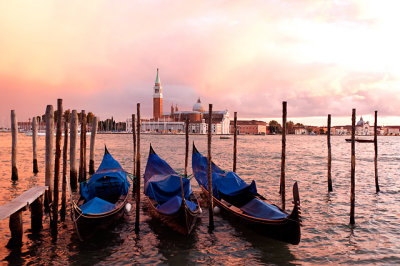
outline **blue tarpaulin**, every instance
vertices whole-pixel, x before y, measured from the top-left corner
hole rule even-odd
[[[145,195],[159,203],[158,209],[161,213],[168,214],[172,214],[179,210],[182,200],[181,177],[162,159],[151,149],[146,166],[144,177],[145,184],[144,185],[144,191]],[[187,204],[191,208],[196,209],[196,204],[188,200],[192,192],[190,181],[189,179],[182,177],[182,179],[184,194]]]
[[[161,175],[153,176],[148,182],[146,187],[145,194],[149,197],[156,200],[158,202],[166,202],[172,197],[177,195],[181,196],[182,193],[181,190],[180,176],[174,174],[170,174],[172,175],[168,175],[160,176]],[[185,198],[188,199],[192,191],[189,180],[185,178],[182,178],[183,186],[185,194]]]
[[[257,194],[256,184],[254,181],[249,185],[239,177],[236,173],[232,172],[225,172],[212,162],[212,175],[213,193],[215,197],[219,198],[219,194],[220,192],[226,195],[233,196],[240,195],[244,189],[248,189],[248,191],[254,194]],[[195,152],[192,156],[192,166],[195,178],[199,184],[204,186],[208,190],[207,163],[207,157],[203,156],[199,152]]]
[[[96,197],[103,199],[107,201],[114,202],[119,199],[120,195],[126,195],[128,192],[130,184],[128,182],[126,173],[118,162],[106,151],[103,157],[103,160],[95,174],[93,174],[89,180],[80,184],[80,194],[84,197],[86,202]]]
[[[162,204],[157,206],[157,210],[162,213],[165,214],[169,215],[173,214],[177,212],[181,206],[182,202],[182,197],[178,196],[175,196],[171,198],[166,202]],[[196,203],[194,203],[188,200],[186,200],[186,203],[190,210],[195,211],[197,207]]]
[[[84,204],[80,206],[80,208],[83,214],[96,214],[105,213],[111,211],[115,209],[115,204],[113,204],[100,198],[96,197],[95,197]]]
[[[243,211],[251,216],[264,219],[282,219],[287,217],[288,215],[279,210],[279,208],[275,206],[262,201],[256,198],[255,198],[240,208]]]

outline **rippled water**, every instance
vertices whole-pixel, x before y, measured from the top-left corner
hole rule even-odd
[[[30,234],[30,211],[24,212],[24,243],[20,252],[12,251],[5,247],[10,236],[7,219],[0,222],[0,255],[3,263],[22,264],[30,263],[105,264],[147,263],[176,264],[242,264],[365,263],[400,264],[400,235],[399,231],[400,205],[399,189],[400,183],[398,176],[400,165],[400,137],[379,137],[379,172],[381,192],[376,195],[374,181],[373,144],[356,143],[356,226],[349,226],[350,172],[350,144],[345,142],[344,137],[332,137],[332,159],[333,192],[327,193],[327,153],[325,136],[289,136],[287,138],[287,199],[286,206],[289,211],[292,206],[291,186],[295,180],[299,182],[303,221],[301,243],[296,246],[262,237],[247,228],[220,215],[215,215],[215,232],[208,234],[208,212],[204,211],[191,237],[178,236],[156,220],[148,216],[146,210],[141,210],[140,234],[136,235],[134,231],[134,210],[116,227],[89,241],[80,242],[74,233],[72,222],[68,215],[66,223],[60,223],[58,238],[54,239],[50,236],[49,219],[45,216],[43,232],[36,238]],[[281,145],[280,136],[238,136],[238,174],[247,181],[256,180],[259,192],[280,206],[279,186]],[[32,186],[44,184],[44,137],[39,137],[39,174],[35,177],[32,173],[32,149],[31,138],[19,133],[18,167],[20,180],[15,183],[11,181],[11,133],[0,133],[0,190],[0,204],[7,202]],[[184,162],[184,136],[163,136],[145,135],[142,139],[142,174],[145,167],[150,141],[157,153],[179,172],[183,172]],[[96,167],[101,162],[104,144],[127,171],[132,171],[132,135],[98,135],[96,145]],[[223,140],[213,137],[213,160],[224,169],[232,169],[232,140]],[[206,154],[207,136],[191,136],[202,153]],[[197,184],[192,180],[194,191],[199,191]]]

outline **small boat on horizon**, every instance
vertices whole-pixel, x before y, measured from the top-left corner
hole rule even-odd
[[[144,193],[150,209],[151,214],[176,231],[184,235],[189,235],[191,232],[201,211],[199,203],[192,190],[189,179],[180,175],[175,171],[162,159],[156,154],[151,145],[144,176]]]
[[[70,196],[73,212],[73,221],[78,235],[80,239],[87,238],[95,234],[101,230],[105,230],[110,226],[118,221],[123,215],[126,209],[129,213],[130,205],[128,202],[129,187],[130,185],[127,179],[127,174],[118,162],[111,156],[106,147],[103,159],[97,171],[85,182],[80,182],[80,189],[79,198],[76,203]]]
[[[369,139],[355,138],[356,143],[357,142],[364,143],[374,143],[374,139]],[[346,138],[346,140],[345,138],[346,142],[350,142],[352,141],[351,138]]]
[[[227,135],[222,135],[221,134],[220,139],[231,139],[231,136]]]
[[[294,206],[290,214],[270,203],[262,196],[258,194],[255,181],[249,185],[244,181],[234,172],[228,172],[223,170],[211,162],[213,194],[213,203],[241,223],[247,224],[249,228],[269,237],[293,244],[297,245],[300,241],[301,233],[300,201],[297,182],[293,186],[293,192]],[[192,164],[193,172],[195,178],[204,193],[208,199],[208,184],[207,171],[208,167],[207,162],[207,157],[201,155],[193,144]]]

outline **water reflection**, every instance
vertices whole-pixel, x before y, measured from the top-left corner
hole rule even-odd
[[[208,234],[208,210],[204,209],[200,221],[189,238],[179,236],[141,210],[140,232],[137,236],[134,231],[135,221],[135,199],[130,199],[133,208],[130,216],[126,216],[124,222],[88,241],[82,242],[77,239],[69,214],[64,225],[60,223],[57,239],[53,242],[50,232],[48,215],[44,215],[44,228],[38,236],[30,234],[30,211],[23,212],[24,230],[23,246],[20,251],[11,251],[5,247],[10,236],[7,219],[0,221],[0,257],[5,264],[156,264],[290,264],[313,263],[317,264],[332,263],[338,264],[365,263],[400,264],[400,221],[400,181],[398,177],[400,152],[400,137],[379,137],[379,177],[381,193],[375,194],[373,155],[373,145],[356,145],[356,192],[355,227],[349,227],[350,195],[350,147],[342,137],[332,137],[332,166],[333,192],[327,193],[326,137],[287,136],[287,205],[291,207],[291,186],[295,181],[299,181],[303,223],[301,243],[295,246],[260,236],[245,226],[219,215],[215,215],[215,229],[212,234]],[[280,152],[281,148],[280,136],[238,136],[238,174],[246,181],[256,180],[260,194],[265,195],[272,202],[279,203]],[[44,185],[44,137],[38,140],[39,173],[35,177],[32,173],[31,138],[19,134],[19,146],[18,163],[20,180],[11,182],[11,165],[10,160],[11,134],[0,133],[0,161],[2,165],[0,172],[0,204],[3,204],[34,185]],[[183,171],[184,146],[184,136],[156,136],[144,135],[142,141],[142,162],[146,162],[149,142],[156,146],[160,156],[167,158],[172,168]],[[97,167],[102,158],[104,145],[115,151],[115,158],[130,172],[132,168],[132,135],[97,135],[95,161]],[[229,170],[232,165],[232,142],[213,138],[213,159],[224,168]],[[190,136],[201,152],[206,152],[208,139],[204,136]],[[196,182],[192,180],[193,190],[199,190]],[[142,163],[142,174],[146,166]]]
[[[186,236],[176,232],[156,218],[152,217],[146,221],[149,227],[155,234],[158,241],[157,248],[162,254],[164,258],[162,261],[170,265],[177,265],[182,264],[186,265],[194,263],[193,259],[190,255],[192,250],[195,246],[198,239],[196,228],[200,223],[199,219],[190,235]]]

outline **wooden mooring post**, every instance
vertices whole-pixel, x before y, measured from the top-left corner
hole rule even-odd
[[[57,99],[57,114],[56,137],[56,148],[55,153],[54,176],[54,189],[53,193],[54,193],[52,208],[53,212],[52,211],[53,216],[51,222],[52,234],[55,235],[57,234],[58,215],[59,207],[59,180],[60,170],[61,148],[62,129],[63,121],[63,108],[62,99]]]
[[[234,112],[234,137],[233,154],[233,172],[236,172],[237,156],[237,112]]]
[[[137,142],[136,163],[136,192],[136,214],[135,227],[135,231],[137,234],[140,230],[139,226],[140,224],[140,134],[141,128],[140,107],[140,103],[138,103],[137,106]]]
[[[11,124],[12,144],[12,153],[11,157],[12,161],[12,174],[11,179],[15,181],[16,180],[18,180],[17,158],[17,151],[18,135],[17,120],[15,112],[15,110],[11,110]]]
[[[282,122],[282,145],[281,166],[281,171],[280,186],[280,190],[282,205],[282,209],[285,210],[285,168],[286,148],[286,130],[287,110],[287,102],[283,100],[282,107],[283,105]]]
[[[79,173],[78,181],[79,183],[81,182],[86,181],[86,115],[85,110],[81,110],[81,125],[80,144],[80,154]]]
[[[327,164],[328,170],[328,192],[332,192],[333,190],[332,184],[331,169],[331,114],[328,114],[328,120],[327,125],[328,129],[327,133],[327,137],[328,155],[328,166]]]
[[[62,196],[60,214],[60,219],[61,221],[65,221],[66,209],[66,193],[67,185],[67,175],[68,145],[68,130],[69,114],[67,110],[64,114],[64,134],[63,155],[63,164],[62,185]]]
[[[377,134],[377,111],[375,111],[375,115],[374,130],[374,154],[375,152],[374,161],[375,175],[375,179],[376,193],[378,193],[380,191],[378,179],[378,151]]]
[[[90,150],[90,154],[89,169],[89,173],[90,175],[94,174],[95,170],[94,164],[95,152],[95,140],[97,132],[97,117],[94,117],[92,123],[91,135]]]
[[[355,210],[355,129],[356,113],[356,109],[352,109],[352,126],[351,147],[351,194],[350,199],[351,203],[350,210],[350,224],[355,224],[355,220],[354,216]]]
[[[185,163],[184,176],[187,177],[188,177],[188,171],[187,173],[188,163],[189,145],[189,121],[188,116],[185,121]]]
[[[46,112],[46,151],[45,160],[46,158],[45,167],[45,185],[50,188],[45,192],[45,207],[46,213],[50,211],[48,207],[52,200],[53,184],[52,180],[54,167],[54,143],[54,111],[52,105],[47,105]]]
[[[208,143],[207,170],[208,183],[209,199],[209,232],[212,232],[214,228],[213,207],[213,196],[212,179],[211,162],[212,158],[211,153],[212,130],[212,109],[213,105],[209,103],[209,107],[208,128]]]
[[[76,153],[76,149],[77,151],[76,145],[78,129],[78,117],[77,112],[76,110],[72,110],[70,120],[70,185],[72,190],[76,190],[77,188],[78,176],[77,172]]]
[[[21,195],[0,207],[0,220],[10,217],[9,222],[9,226],[11,233],[11,238],[6,246],[9,248],[20,248],[22,245],[23,227],[22,214],[23,210],[24,212],[29,206],[31,210],[31,228],[33,233],[39,232],[42,228],[43,206],[43,195],[48,188],[45,186],[37,186],[39,187],[34,187],[23,193]]]
[[[132,114],[132,126],[133,144],[133,172],[134,178],[132,181],[132,194],[135,195],[136,191],[136,177],[135,179],[136,171],[136,135],[135,118],[135,114]]]
[[[37,124],[37,117],[33,117],[32,120],[32,138],[33,156],[33,173],[37,174],[39,172],[38,168],[37,155],[37,131],[38,133]]]

